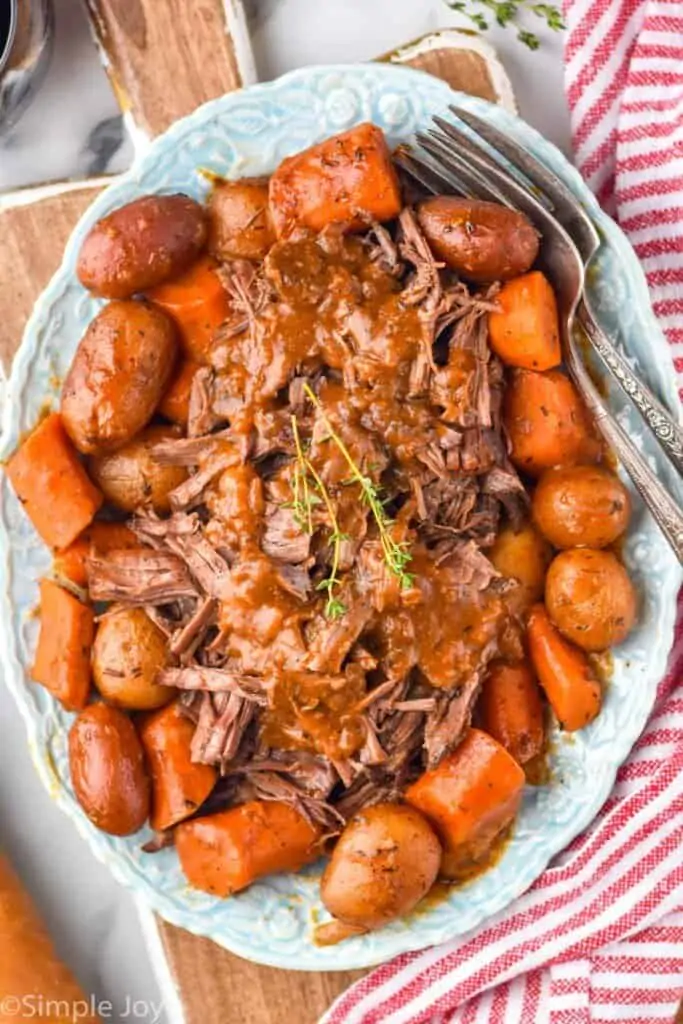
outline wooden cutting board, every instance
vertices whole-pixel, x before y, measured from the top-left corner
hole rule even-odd
[[[204,101],[253,82],[254,72],[241,4],[232,0],[86,0],[96,39],[115,92],[131,130],[152,137]],[[233,956],[209,941],[158,921],[161,940],[183,1004],[187,1024],[314,1024],[335,997],[365,972],[306,973],[265,968]],[[62,251],[75,222],[107,182],[102,180],[48,186],[0,199],[0,361],[8,369],[34,301],[60,263]],[[454,31],[428,36],[380,59],[410,64],[442,78],[455,87],[514,108],[509,80],[485,43]]]

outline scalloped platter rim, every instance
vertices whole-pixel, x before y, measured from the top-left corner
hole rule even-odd
[[[624,558],[641,594],[640,625],[614,655],[614,669],[601,715],[589,728],[571,737],[554,736],[553,782],[528,791],[511,840],[498,863],[482,876],[404,920],[330,948],[317,948],[312,941],[312,921],[325,919],[317,887],[321,867],[270,878],[224,902],[190,889],[183,880],[173,849],[149,856],[139,850],[146,835],[118,839],[95,830],[76,802],[69,782],[66,737],[70,718],[46,691],[28,681],[36,634],[37,577],[49,570],[50,556],[27,521],[3,474],[0,478],[0,667],[26,723],[29,745],[41,779],[102,862],[165,919],[256,962],[292,969],[325,970],[364,968],[404,952],[443,942],[475,927],[518,897],[593,818],[611,790],[618,765],[625,759],[648,718],[673,638],[675,598],[682,571],[643,506],[634,498],[635,520],[624,546]],[[651,311],[645,282],[636,257],[621,232],[600,210],[584,183],[562,155],[525,123],[500,108],[452,91],[445,83],[417,71],[379,64],[306,68],[206,104],[155,140],[134,167],[101,194],[78,223],[66,248],[62,265],[36,304],[8,381],[3,412],[0,456],[6,457],[52,398],[85,327],[101,305],[79,285],[74,270],[79,244],[96,218],[148,191],[184,191],[200,199],[210,186],[199,168],[227,177],[270,172],[283,157],[365,119],[383,126],[393,144],[405,140],[454,100],[508,131],[551,166],[580,198],[600,229],[603,245],[588,284],[601,321],[672,408],[679,409],[668,348]],[[610,392],[610,402],[639,446],[655,458],[641,423],[618,394]]]

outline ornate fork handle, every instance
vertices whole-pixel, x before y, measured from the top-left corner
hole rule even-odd
[[[632,480],[644,502],[668,540],[679,561],[683,565],[683,508],[669,493],[648,464],[643,453],[638,450],[630,438],[605,405],[573,344],[571,342],[566,356],[569,370],[578,388],[591,411],[602,435]]]
[[[640,381],[611,340],[596,323],[587,304],[583,301],[578,311],[578,319],[588,336],[592,346],[596,350],[614,378],[639,411],[652,431],[662,450],[681,475],[683,475],[683,429],[676,423],[671,415],[645,384]]]

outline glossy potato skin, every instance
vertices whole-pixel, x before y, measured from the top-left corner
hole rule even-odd
[[[169,493],[187,479],[187,469],[177,466],[163,465],[154,459],[151,453],[152,448],[161,441],[179,436],[178,431],[171,427],[156,425],[147,428],[136,437],[114,452],[89,458],[88,465],[90,476],[96,482],[107,501],[123,511],[132,512],[141,507],[150,507],[159,514],[170,511]]]
[[[143,429],[151,418],[165,390],[174,368],[177,346],[174,326],[165,313],[145,303],[133,301],[113,301],[103,308],[91,323],[78,347],[62,388],[61,413],[64,426],[76,447],[84,454],[99,455],[121,447]]]
[[[179,273],[194,260],[204,246],[207,236],[207,217],[205,208],[185,195],[172,195],[152,195],[140,198],[114,211],[95,224],[82,243],[77,264],[77,275],[82,284],[95,294],[107,298],[124,299],[154,286]]]
[[[114,706],[134,710],[147,710],[157,708],[169,702],[175,694],[173,688],[155,684],[156,673],[168,663],[168,650],[165,636],[141,608],[120,607],[113,610],[101,617],[93,645],[92,668],[94,682],[98,690],[108,703]]]
[[[276,240],[271,218],[268,202],[268,182],[267,178],[245,179],[233,181],[223,181],[217,184],[209,198],[209,251],[220,260],[237,259],[262,260]]]
[[[582,546],[598,549],[612,544],[627,528],[631,512],[631,500],[627,490],[615,474],[600,466],[580,466],[551,469],[541,477],[532,498],[532,515],[540,531],[558,549]]]
[[[555,626],[566,638],[587,651],[601,651],[620,643],[625,639],[636,621],[637,603],[635,590],[626,571],[615,555],[608,551],[578,548],[560,553],[550,566],[546,582],[545,602],[548,613]]]
[[[142,749],[133,724],[123,712],[101,703],[89,706],[78,715],[69,732],[69,755],[71,778],[77,800],[89,818],[99,829],[113,835],[129,835],[139,830],[148,818],[150,804],[150,784],[146,773]]]
[[[494,567],[505,577],[517,579],[521,585],[506,596],[510,605],[519,612],[527,611],[534,603],[541,599],[544,592],[546,573],[552,559],[552,552],[549,544],[531,523],[524,523],[516,530],[512,524],[505,525],[500,531],[493,546],[488,550],[487,554]]]
[[[417,216],[423,232],[435,256],[468,280],[479,283],[510,279],[525,273],[535,261],[539,248],[539,235],[526,217],[522,214],[495,203],[450,196],[438,196],[423,201],[417,208]]]
[[[435,882],[443,852],[436,834],[423,815],[409,805],[381,804],[362,810],[348,823],[337,844],[323,875],[321,886],[322,901],[334,917],[348,924],[370,929],[380,927],[389,921],[410,912]]]

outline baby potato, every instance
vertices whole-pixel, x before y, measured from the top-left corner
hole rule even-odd
[[[511,591],[508,598],[516,610],[521,612],[525,611],[542,598],[547,570],[552,558],[552,553],[549,545],[531,523],[526,523],[516,529],[510,524],[503,527],[487,554],[494,567],[505,577],[518,579],[520,585],[515,591]]]
[[[178,466],[162,465],[153,458],[151,450],[159,441],[179,436],[174,428],[160,425],[149,427],[131,441],[114,452],[89,459],[88,467],[91,478],[96,482],[108,502],[125,511],[132,512],[141,507],[152,507],[158,514],[170,511],[169,493],[187,479],[187,469]]]
[[[209,231],[209,251],[220,260],[240,259],[262,260],[276,240],[270,215],[268,199],[268,178],[246,178],[235,181],[223,181],[216,185],[209,199],[208,205],[210,226]]]
[[[101,618],[93,645],[92,668],[94,682],[101,695],[113,706],[136,710],[147,710],[157,708],[169,702],[176,692],[172,688],[155,684],[156,674],[168,664],[168,650],[165,636],[141,608],[120,607],[109,612]]]
[[[628,491],[615,474],[600,466],[579,466],[551,469],[540,478],[532,499],[532,512],[535,523],[547,539],[558,549],[582,546],[598,549],[612,544],[627,528],[631,511],[631,503]]]
[[[87,707],[76,718],[69,732],[69,757],[71,778],[77,800],[91,821],[101,830],[113,835],[129,835],[139,830],[148,818],[150,804],[150,784],[145,768],[142,748],[132,722],[122,711],[98,702]]]
[[[207,231],[206,211],[200,204],[187,196],[177,195],[153,195],[142,197],[114,211],[97,222],[83,240],[77,263],[77,275],[82,284],[96,295],[117,299],[128,298],[180,273],[196,258],[206,241]]]
[[[433,829],[419,812],[407,805],[381,804],[362,810],[346,825],[322,877],[321,892],[323,903],[334,917],[350,925],[371,929],[381,927],[389,921],[410,911],[429,890],[436,879],[442,855],[441,845]]]
[[[495,203],[450,196],[440,196],[426,199],[417,207],[417,216],[423,232],[435,256],[466,279],[479,283],[510,279],[525,273],[535,261],[539,248],[539,236],[532,224],[523,214]]]
[[[78,347],[62,388],[61,413],[64,426],[76,447],[84,454],[99,455],[119,448],[134,437],[150,420],[166,388],[174,368],[177,346],[174,325],[165,313],[145,303],[136,301],[114,301],[105,306],[90,324]]]
[[[635,623],[637,603],[635,590],[626,571],[615,555],[607,551],[578,548],[560,553],[550,566],[546,580],[545,603],[552,622],[565,637],[586,651],[602,651],[623,641]]]

